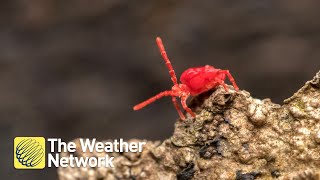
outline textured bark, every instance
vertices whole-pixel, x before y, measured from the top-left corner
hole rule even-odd
[[[167,180],[174,179],[184,180],[193,179],[271,179],[275,178],[282,179],[320,179],[320,70],[313,80],[309,81],[296,93],[291,97],[285,100],[283,106],[272,103],[270,99],[259,100],[251,97],[249,93],[243,90],[236,92],[232,90],[226,93],[222,87],[194,98],[191,103],[191,107],[197,114],[196,118],[187,117],[185,121],[178,120],[175,124],[175,130],[172,136],[163,142],[158,141],[154,142],[148,141],[142,153],[112,153],[111,156],[115,156],[114,164],[116,168],[58,168],[59,179],[153,179],[163,179]],[[77,156],[104,156],[104,153],[84,153],[76,152]]]

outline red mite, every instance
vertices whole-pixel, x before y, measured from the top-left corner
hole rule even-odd
[[[171,90],[164,91],[133,107],[134,110],[138,110],[141,109],[155,101],[165,96],[172,96],[172,101],[181,119],[185,121],[185,117],[181,111],[178,103],[177,102],[176,97],[181,98],[181,102],[182,106],[191,116],[195,117],[195,113],[188,107],[186,103],[187,99],[190,95],[192,96],[196,96],[213,88],[221,84],[228,93],[228,88],[224,82],[227,75],[233,86],[236,91],[240,90],[239,89],[233,77],[229,72],[229,70],[225,70],[217,69],[212,66],[207,65],[200,67],[190,68],[183,72],[180,78],[181,84],[178,84],[176,76],[170,61],[167,56],[164,46],[161,39],[157,36],[156,41],[158,46],[161,54],[169,71],[170,76],[173,83],[174,84]]]

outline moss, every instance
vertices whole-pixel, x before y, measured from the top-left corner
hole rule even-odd
[[[297,99],[297,100],[294,105],[302,111],[304,111],[304,110],[306,107],[305,103],[300,99]]]

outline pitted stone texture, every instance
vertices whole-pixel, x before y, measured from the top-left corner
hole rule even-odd
[[[272,103],[270,99],[259,100],[251,97],[247,91],[233,91],[225,92],[224,87],[219,87],[208,97],[204,99],[195,99],[197,116],[193,118],[189,117],[184,121],[177,121],[173,135],[162,143],[148,141],[142,153],[111,153],[115,158],[114,162],[115,168],[58,168],[59,178],[64,180],[83,179],[153,179],[157,180],[192,179],[255,179],[320,179],[320,91],[312,82],[318,83],[319,72],[314,80],[309,82],[290,98],[285,101],[283,106]],[[91,153],[75,153],[79,156],[99,156],[105,154]]]

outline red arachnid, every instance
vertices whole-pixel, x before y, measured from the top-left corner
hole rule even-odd
[[[187,99],[190,95],[192,96],[196,96],[213,88],[221,84],[228,93],[228,88],[224,82],[227,75],[233,86],[236,91],[239,89],[233,77],[229,72],[229,70],[225,70],[217,69],[212,66],[207,65],[200,67],[190,68],[183,72],[180,78],[181,83],[178,84],[176,76],[170,61],[168,57],[161,39],[157,36],[156,40],[158,47],[168,69],[173,83],[174,84],[171,90],[167,90],[160,93],[133,107],[134,110],[138,110],[141,109],[155,101],[165,96],[172,96],[172,101],[181,119],[184,121],[185,117],[181,111],[178,103],[176,97],[181,98],[181,102],[182,106],[191,116],[195,117],[195,113],[189,108],[186,103]]]

